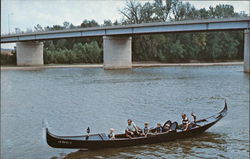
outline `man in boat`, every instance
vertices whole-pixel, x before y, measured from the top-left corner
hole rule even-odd
[[[194,112],[192,112],[191,115],[193,118],[195,124],[196,122],[196,116]]]
[[[182,116],[182,127],[185,132],[189,127],[190,125],[191,124],[186,115],[186,114],[183,113]]]
[[[197,126],[199,127],[201,126],[197,124],[197,118],[194,112],[192,112],[191,115],[193,118],[193,122],[190,122],[190,126],[193,128]]]
[[[139,136],[140,135],[139,130],[139,129],[131,119],[128,119],[127,123],[128,121],[128,123],[127,127],[125,131],[126,137],[127,137],[131,138],[135,136]]]

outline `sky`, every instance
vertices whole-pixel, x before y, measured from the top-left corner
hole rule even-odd
[[[84,19],[92,20],[92,19],[96,20],[100,24],[102,24],[104,20],[110,19],[112,22],[116,20],[120,20],[124,17],[119,13],[119,9],[123,8],[126,4],[126,0],[1,0],[1,34],[4,34],[15,31],[15,28],[19,28],[24,31],[28,29],[34,29],[35,25],[39,24],[43,27],[48,26],[52,26],[57,24],[62,25],[66,20],[74,25],[80,25]],[[215,6],[219,4],[229,4],[234,6],[236,12],[245,11],[245,13],[249,15],[250,5],[250,1],[246,0],[230,0],[226,1],[216,0],[183,0],[183,2],[188,2],[195,6],[197,9],[204,8],[208,9],[209,6]],[[0,46],[3,48],[13,48],[14,44],[4,44]],[[141,0],[143,2],[152,1],[154,0]]]

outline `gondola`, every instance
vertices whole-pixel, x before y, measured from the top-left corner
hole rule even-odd
[[[111,148],[131,146],[145,144],[150,144],[170,141],[178,139],[182,139],[192,137],[201,134],[212,126],[224,117],[226,116],[228,108],[226,101],[224,108],[218,113],[212,116],[196,121],[196,126],[193,127],[185,131],[181,129],[177,122],[172,123],[170,132],[157,133],[153,133],[146,136],[135,137],[131,138],[126,138],[125,134],[119,134],[115,135],[115,139],[109,139],[105,133],[96,134],[92,134],[79,136],[56,136],[49,132],[48,128],[46,128],[46,138],[48,145],[54,148],[59,148],[82,149],[96,149]]]

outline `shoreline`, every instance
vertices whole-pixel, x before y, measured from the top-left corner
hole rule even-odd
[[[158,63],[142,62],[144,63],[137,62],[133,63],[132,66],[133,68],[144,67],[169,67],[184,66],[188,67],[197,66],[219,66],[238,65],[242,65],[245,63],[242,61],[238,62],[210,62],[198,63],[200,62],[194,63]],[[35,66],[1,66],[1,71],[4,70],[32,70],[41,69],[60,68],[102,68],[103,66],[103,64],[47,64],[49,65]]]

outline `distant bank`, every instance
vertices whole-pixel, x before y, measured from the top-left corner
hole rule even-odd
[[[165,67],[184,66],[214,66],[233,65],[243,65],[243,63],[242,61],[238,62],[220,62],[202,63],[162,63],[140,62],[136,62],[131,65],[135,68],[138,67]],[[49,65],[37,66],[1,66],[1,70],[28,70],[53,68],[99,68],[103,67],[103,64],[47,64]]]

